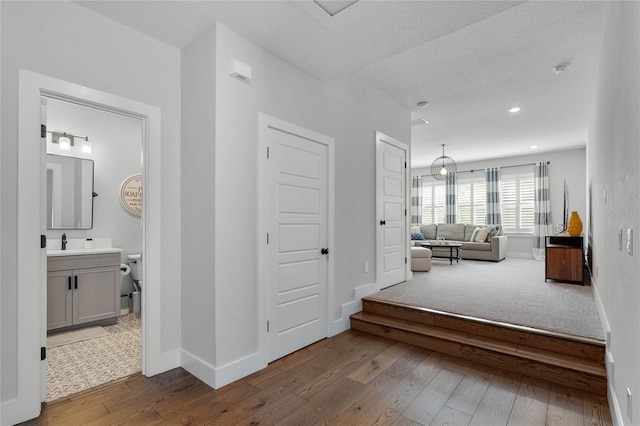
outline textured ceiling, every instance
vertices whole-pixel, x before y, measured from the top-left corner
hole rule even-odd
[[[430,124],[412,127],[412,161],[414,167],[426,166],[441,153],[440,144],[447,143],[447,154],[460,162],[532,153],[529,145],[540,144],[539,152],[584,146],[601,38],[604,10],[603,2],[531,1],[359,1],[331,18],[312,1],[80,1],[76,3],[173,46],[182,48],[218,21],[322,81],[351,75],[378,87],[412,112],[412,118],[426,118]],[[573,63],[565,73],[555,74],[551,68],[564,61]],[[427,100],[431,105],[423,110],[414,107],[419,100]],[[510,114],[506,110],[517,103],[523,110],[517,114]]]

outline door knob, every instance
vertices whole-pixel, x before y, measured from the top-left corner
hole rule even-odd
[[[380,225],[386,225],[386,220],[380,220]]]

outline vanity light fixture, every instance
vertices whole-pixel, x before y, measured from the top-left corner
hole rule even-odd
[[[92,144],[89,140],[88,136],[81,136],[70,134],[63,132],[63,133],[52,131],[47,130],[47,133],[50,133],[52,135],[51,142],[58,145],[59,149],[64,150],[72,150],[76,145],[75,141],[79,140],[83,141],[78,145],[79,150],[84,153],[89,154],[92,152]]]

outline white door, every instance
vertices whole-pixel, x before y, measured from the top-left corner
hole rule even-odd
[[[377,276],[379,287],[384,288],[405,281],[407,277],[408,262],[407,255],[408,248],[407,235],[407,155],[408,147],[400,142],[378,132],[376,136],[376,165],[377,241]]]
[[[263,129],[262,139],[268,150],[265,169],[267,179],[261,189],[267,193],[267,219],[268,241],[266,245],[268,300],[267,316],[268,320],[268,362],[272,361],[319,340],[327,336],[328,324],[329,239],[328,217],[329,183],[329,146],[313,132],[280,122],[279,126],[271,125]]]

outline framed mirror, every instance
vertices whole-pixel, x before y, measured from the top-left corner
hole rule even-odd
[[[81,230],[87,230],[93,228],[94,164],[93,160],[71,157],[47,154],[47,167],[46,171],[47,183],[47,229],[54,230],[76,229]]]

